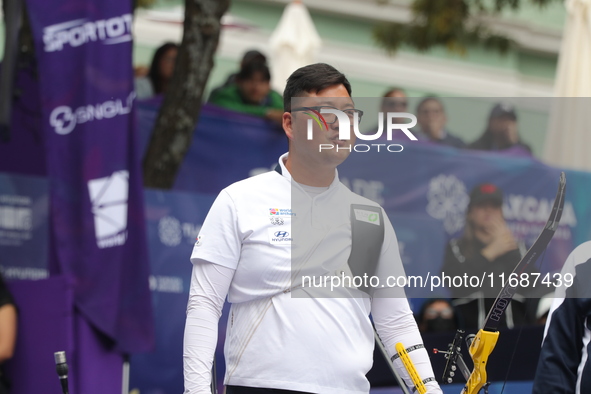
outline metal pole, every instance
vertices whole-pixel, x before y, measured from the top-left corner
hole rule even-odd
[[[129,380],[130,368],[129,357],[128,353],[123,355],[122,377],[122,394],[129,394]]]

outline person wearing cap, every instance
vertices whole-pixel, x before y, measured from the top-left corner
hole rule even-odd
[[[487,128],[483,134],[475,141],[471,143],[468,147],[472,149],[494,151],[499,151],[511,149],[531,156],[531,148],[526,144],[522,142],[518,133],[517,120],[517,115],[514,107],[506,103],[497,103],[492,109],[489,115]]]
[[[470,192],[470,200],[466,214],[466,222],[463,234],[459,239],[453,239],[447,244],[441,276],[458,277],[469,277],[476,276],[480,280],[483,276],[487,279],[483,286],[476,286],[472,283],[463,282],[461,286],[452,285],[450,289],[453,304],[458,310],[467,329],[478,329],[483,322],[502,286],[500,275],[504,273],[506,279],[525,252],[525,248],[516,241],[506,223],[502,213],[503,193],[495,184],[485,183],[477,186]],[[520,296],[516,295],[503,316],[500,326],[510,328],[525,323],[525,303],[519,302]],[[495,279],[491,288],[489,274]]]

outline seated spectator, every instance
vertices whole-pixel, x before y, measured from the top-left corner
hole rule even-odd
[[[475,276],[479,278],[493,276],[493,287],[487,282],[482,286],[463,285],[451,287],[452,303],[460,313],[466,329],[479,329],[482,324],[496,297],[503,286],[500,277],[502,273],[508,277],[525,252],[525,248],[516,241],[507,225],[503,216],[502,207],[503,198],[501,190],[493,184],[486,183],[477,186],[471,191],[469,204],[467,209],[465,229],[461,238],[451,240],[446,247],[442,275],[453,277]],[[526,323],[526,309],[530,306],[518,300],[524,298],[521,288],[502,316],[500,328],[512,328],[517,325]]]
[[[255,62],[260,63],[267,64],[266,56],[257,50],[250,50],[245,52],[240,63],[240,70],[247,64],[251,62]],[[208,101],[221,89],[229,86],[235,83],[238,72],[234,72],[228,76],[226,80],[223,84],[212,89]]]
[[[421,308],[417,317],[417,322],[419,329],[422,333],[427,333],[453,331],[459,328],[458,318],[456,315],[453,307],[447,299],[435,298],[425,302]]]
[[[380,111],[383,115],[383,121],[382,134],[381,138],[387,138],[387,119],[386,114],[389,112],[407,112],[408,102],[406,93],[404,89],[397,87],[391,87],[382,97],[380,107]],[[378,131],[378,123],[371,128],[363,131],[363,133],[373,135]],[[393,123],[408,123],[410,119],[406,118],[393,118]],[[394,131],[392,137],[395,138],[406,138],[401,130],[400,132]]]
[[[383,113],[392,112],[407,112],[408,104],[408,99],[405,90],[401,88],[397,87],[393,87],[388,90],[383,96],[381,106],[381,110]]]
[[[210,102],[219,106],[236,111],[269,119],[279,124],[282,122],[283,110],[283,99],[281,95],[270,88],[270,72],[268,67],[264,63],[251,62],[242,67],[236,78],[236,82],[215,92],[210,98]]]
[[[421,100],[417,107],[416,111],[418,131],[412,131],[419,140],[425,140],[439,144],[463,149],[466,145],[463,140],[451,134],[446,128],[447,118],[443,104],[440,99],[432,96],[428,96]]]
[[[173,75],[178,49],[178,45],[173,43],[165,43],[157,49],[153,57],[147,76],[135,78],[135,90],[138,99],[143,99],[162,94],[166,91],[168,85]]]
[[[495,151],[505,150],[512,148],[526,154],[531,155],[531,150],[529,146],[521,141],[518,133],[517,120],[517,116],[513,106],[503,103],[497,103],[492,109],[489,116],[487,128],[480,138],[479,138],[468,146],[472,149]]]

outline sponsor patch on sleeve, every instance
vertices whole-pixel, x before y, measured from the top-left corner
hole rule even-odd
[[[355,216],[356,220],[366,222],[371,224],[380,225],[380,220],[379,215],[378,213],[366,210],[358,209],[354,209]]]

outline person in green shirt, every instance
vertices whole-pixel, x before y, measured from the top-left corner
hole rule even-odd
[[[209,99],[210,103],[235,111],[265,118],[281,124],[283,113],[283,99],[281,95],[271,89],[270,84],[271,77],[269,69],[264,63],[258,62],[252,62],[244,65],[236,76],[236,82],[216,90]]]

